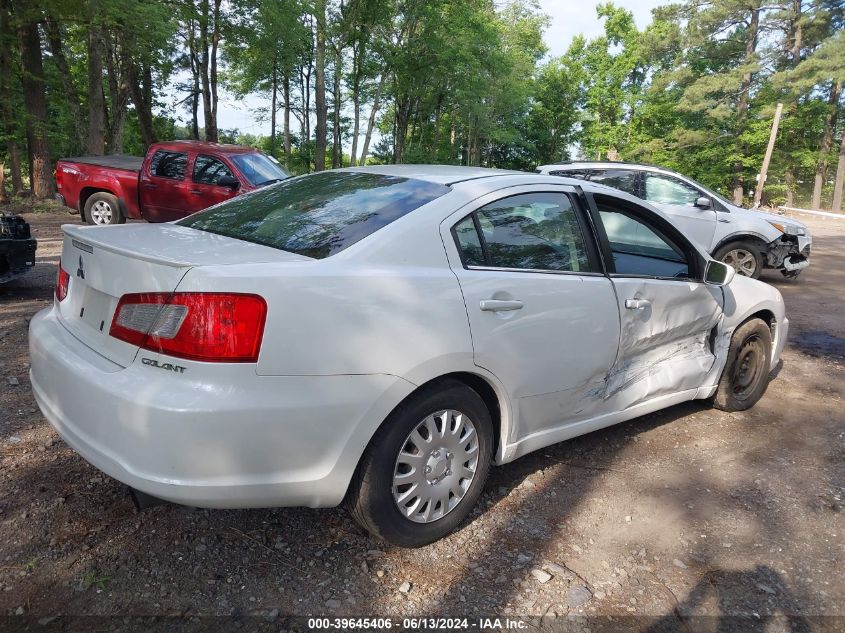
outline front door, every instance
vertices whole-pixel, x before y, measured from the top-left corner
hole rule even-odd
[[[616,291],[621,331],[618,359],[609,375],[605,394],[615,410],[621,411],[660,396],[668,396],[697,389],[715,361],[713,333],[722,316],[723,295],[720,288],[704,284],[702,280],[704,261],[679,232],[651,211],[606,194],[595,198],[609,260],[610,276]]]
[[[195,157],[190,186],[187,213],[193,213],[236,196],[239,188],[233,185],[233,172],[221,159],[206,155],[200,154]]]
[[[695,242],[709,253],[715,245],[714,241],[717,219],[714,207],[705,209],[695,206],[696,201],[705,194],[698,189],[674,177],[654,172],[644,172],[643,177],[644,198],[660,210],[668,215],[675,226],[680,229],[687,238]]]
[[[591,247],[581,211],[570,188],[515,187],[508,193],[489,194],[465,210],[447,220],[442,227],[443,240],[456,246],[446,250],[463,292],[471,331],[475,364],[495,374],[507,390],[515,407],[519,437],[502,438],[508,443],[592,416],[602,409],[602,398],[594,396],[603,389],[604,381],[617,356],[619,322],[614,291],[610,279],[600,273],[596,250]]]

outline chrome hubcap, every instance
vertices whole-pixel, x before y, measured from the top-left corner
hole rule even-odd
[[[757,264],[756,259],[752,253],[744,249],[733,249],[724,255],[722,262],[734,268],[737,273],[744,276],[752,276],[756,271]]]
[[[427,523],[438,520],[457,507],[470,487],[477,471],[479,447],[476,429],[472,421],[464,414],[455,410],[443,410],[426,417],[411,432],[404,441],[395,464],[392,487],[393,497],[397,507],[403,515],[414,522]]]
[[[95,224],[110,224],[112,217],[112,208],[108,202],[100,200],[94,203],[91,208],[91,218]]]

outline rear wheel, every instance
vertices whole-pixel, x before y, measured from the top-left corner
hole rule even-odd
[[[461,524],[475,505],[482,491],[488,473],[493,451],[493,426],[487,407],[476,392],[458,381],[448,380],[426,387],[392,413],[365,452],[351,485],[347,502],[352,515],[362,527],[389,543],[406,547],[419,547],[433,542],[447,535]]]
[[[751,319],[739,327],[733,334],[726,364],[712,403],[718,409],[725,411],[739,411],[749,409],[761,399],[768,385],[770,369],[772,345],[771,331],[768,325],[760,319]]]
[[[86,223],[98,225],[107,225],[120,224],[125,222],[125,218],[121,211],[118,198],[112,194],[105,192],[98,192],[91,195],[86,202],[84,206],[84,219]]]
[[[752,242],[732,242],[721,247],[714,253],[713,258],[734,268],[737,274],[757,279],[762,272],[764,264],[762,255],[759,249]]]

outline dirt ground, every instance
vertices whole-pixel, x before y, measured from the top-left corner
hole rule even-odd
[[[39,242],[37,270],[0,288],[0,629],[25,625],[41,631],[67,616],[218,616],[216,629],[235,621],[247,631],[262,623],[284,629],[287,616],[439,616],[471,618],[469,630],[481,628],[476,616],[525,617],[529,627],[566,630],[845,631],[845,525],[842,512],[845,466],[845,220],[801,216],[815,236],[812,266],[795,282],[769,272],[764,278],[783,292],[791,322],[791,335],[781,367],[762,401],[750,412],[728,414],[692,402],[545,449],[493,470],[477,512],[463,528],[445,540],[418,550],[388,549],[371,539],[341,510],[286,509],[214,511],[164,505],[136,514],[122,485],[92,468],[65,445],[37,410],[28,381],[27,329],[30,316],[50,303],[60,245],[60,224],[79,218],[56,212],[26,215]],[[87,620],[119,628],[120,620],[100,617]]]

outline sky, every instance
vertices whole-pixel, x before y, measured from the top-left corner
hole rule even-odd
[[[601,33],[602,25],[597,18],[595,8],[600,2],[593,0],[539,0],[541,10],[550,17],[550,24],[544,35],[544,40],[549,50],[549,56],[555,57],[564,54],[575,34],[583,33],[588,39]],[[230,95],[222,91],[218,105],[218,127],[223,130],[236,128],[245,133],[269,135],[270,129],[269,121],[262,121],[253,113],[254,109],[267,106],[264,100],[253,96],[238,102]],[[614,4],[628,9],[633,12],[637,26],[643,29],[650,21],[652,8],[667,3],[656,0],[614,0]]]

